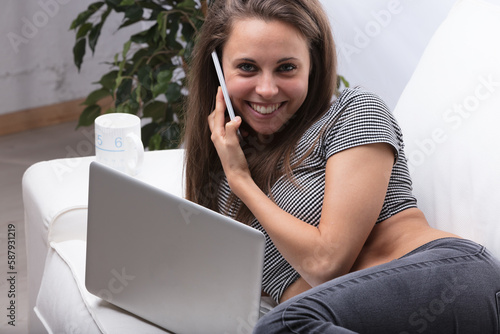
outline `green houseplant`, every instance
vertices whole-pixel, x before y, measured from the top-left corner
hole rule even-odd
[[[109,70],[96,83],[99,87],[91,92],[83,103],[86,107],[80,115],[78,126],[90,126],[101,113],[116,112],[125,112],[151,118],[152,122],[142,127],[142,142],[151,150],[174,148],[179,146],[183,119],[183,97],[186,92],[184,75],[194,42],[196,32],[201,28],[206,14],[208,2],[203,0],[102,0],[90,4],[87,9],[79,14],[69,27],[76,32],[76,39],[73,51],[75,64],[80,71],[87,48],[94,52],[103,26],[110,15],[123,15],[123,20],[118,30],[143,21],[150,27],[131,36],[125,44],[122,51],[116,54],[113,60],[109,62]],[[105,109],[99,105],[100,100],[113,99],[112,105]],[[338,76],[338,86],[349,86],[348,82],[343,77]]]
[[[183,120],[183,94],[185,94],[185,73],[186,65],[192,49],[195,34],[204,21],[207,4],[206,0],[105,0],[91,3],[86,10],[80,13],[69,28],[76,31],[76,39],[73,51],[75,65],[80,71],[87,48],[94,52],[103,26],[110,15],[123,14],[123,20],[118,30],[143,21],[150,27],[131,36],[125,44],[121,53],[117,53],[113,60],[109,62],[109,70],[96,83],[99,87],[91,92],[83,103],[86,107],[80,115],[78,126],[90,126],[101,113],[116,112],[125,112],[152,118],[152,122],[142,128],[142,142],[151,150],[173,148],[179,145],[181,124]],[[112,97],[113,104],[105,110],[97,103],[103,99]]]

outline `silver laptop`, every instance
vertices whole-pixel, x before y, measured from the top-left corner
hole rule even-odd
[[[261,232],[231,219],[96,162],[92,162],[90,168],[86,273],[85,283],[89,292],[174,333],[234,333],[249,330],[258,320],[265,238]]]

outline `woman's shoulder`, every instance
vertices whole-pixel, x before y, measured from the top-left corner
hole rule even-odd
[[[331,145],[337,150],[337,146],[343,148],[353,145],[359,145],[364,143],[381,142],[389,142],[398,150],[402,141],[402,135],[401,130],[394,116],[382,99],[376,94],[359,87],[347,88],[342,91],[332,105],[329,111],[323,119],[323,131],[324,143]]]
[[[381,142],[390,142],[397,150],[402,137],[401,136],[399,127],[392,114],[384,102],[378,95],[359,87],[344,89],[335,99],[328,110],[313,126],[309,128],[301,139],[299,147],[305,147],[309,148],[312,142],[316,143],[319,150],[320,156],[330,156],[339,151],[356,145],[360,145],[364,143]],[[299,152],[306,151],[305,149],[300,149]]]
[[[342,124],[353,119],[369,119],[374,117],[377,118],[381,117],[388,120],[393,118],[392,114],[383,100],[376,94],[360,87],[355,87],[351,88],[344,88],[334,99],[330,107],[317,122],[323,126],[331,126],[338,127]]]
[[[379,124],[384,123],[394,127],[397,124],[392,114],[383,100],[376,94],[360,87],[344,88],[332,101],[330,108],[305,132],[304,136],[307,140],[319,134],[322,136],[330,136],[338,132],[347,127],[361,128],[373,125],[373,121]]]
[[[345,88],[338,96],[334,101],[332,105],[332,110],[338,110],[343,109],[348,106],[352,106],[354,110],[358,109],[364,106],[368,107],[372,107],[376,106],[387,111],[389,110],[386,104],[380,96],[375,93],[358,86],[351,88]]]

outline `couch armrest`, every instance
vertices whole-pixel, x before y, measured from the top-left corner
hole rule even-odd
[[[49,235],[53,236],[52,226],[57,226],[57,220],[65,220],[65,211],[77,210],[86,215],[87,199],[88,168],[92,157],[72,159],[63,159],[41,162],[32,165],[24,174],[22,182],[23,200],[25,216],[25,227],[27,251],[29,309],[29,326],[30,332],[40,332],[40,326],[33,315],[33,311],[41,280],[45,262],[45,258],[49,247]],[[78,229],[70,228],[76,232]],[[80,233],[84,227],[80,227]],[[74,221],[75,226],[79,224]]]
[[[25,171],[22,182],[25,217],[27,253],[30,332],[37,332],[39,326],[31,320],[35,318],[33,311],[41,281],[46,257],[51,241],[58,242],[68,240],[86,240],[89,164],[95,157],[84,157],[82,158],[60,159],[36,163]],[[178,196],[183,196],[183,149],[146,152],[142,172],[135,177]]]

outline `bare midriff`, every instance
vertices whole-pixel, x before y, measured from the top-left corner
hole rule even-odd
[[[422,211],[416,208],[410,208],[394,215],[386,220],[381,222],[375,226],[369,236],[350,271],[351,272],[372,267],[381,264],[397,259],[417,248],[433,240],[449,237],[460,238],[456,235],[430,227]],[[285,290],[280,300],[282,302],[298,294],[307,290],[312,287],[302,278],[300,278]]]

